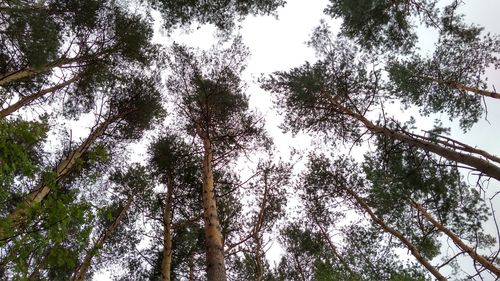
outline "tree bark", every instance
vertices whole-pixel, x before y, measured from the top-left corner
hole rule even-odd
[[[131,205],[133,201],[134,196],[129,196],[125,204],[120,211],[118,215],[99,237],[94,246],[90,249],[80,265],[77,269],[74,275],[71,280],[74,281],[83,281],[91,265],[91,261],[97,252],[98,249],[102,248],[105,243],[112,235],[123,219]]]
[[[388,225],[374,213],[365,201],[356,193],[352,190],[345,186],[341,188],[348,193],[365,212],[369,215],[373,222],[379,225],[385,231],[389,233],[401,241],[408,249],[411,253],[421,265],[425,267],[437,280],[442,281],[447,280],[435,267],[431,265],[427,259],[421,255],[418,249],[405,237],[399,232]]]
[[[439,230],[447,235],[459,248],[465,252],[474,260],[480,264],[500,278],[500,268],[497,267],[490,261],[483,256],[478,254],[474,249],[466,244],[455,234],[450,230],[440,223],[435,219],[419,204],[415,202],[411,202],[411,206],[416,209],[420,213]]]
[[[91,132],[87,139],[83,142],[64,159],[58,164],[54,170],[56,181],[60,180],[68,174],[74,167],[76,163],[81,157],[98,138],[103,135],[108,126],[113,122],[113,119],[108,119]],[[25,225],[30,208],[35,205],[40,203],[48,195],[51,190],[51,186],[42,183],[25,197],[24,197],[22,202],[7,216],[7,221],[11,224],[13,229],[23,229]],[[5,239],[4,229],[0,227],[0,239]]]
[[[36,93],[28,96],[22,97],[20,100],[4,109],[3,108],[0,112],[0,119],[4,118],[18,110],[24,106],[45,95],[63,88],[69,85],[79,79],[79,78],[78,74],[72,78],[54,86],[49,88],[47,88]]]
[[[172,206],[174,183],[171,177],[167,181],[167,192],[165,200],[165,204],[163,218],[163,255],[161,271],[163,281],[171,281],[171,272],[172,250],[172,213]]]
[[[227,281],[224,260],[224,252],[222,240],[221,228],[217,212],[212,165],[213,157],[213,153],[212,144],[209,138],[205,136],[203,139],[204,152],[203,165],[203,196],[204,227],[207,250],[207,281]]]

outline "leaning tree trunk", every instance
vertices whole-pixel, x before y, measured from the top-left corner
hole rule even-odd
[[[203,163],[203,192],[202,196],[203,200],[204,227],[207,251],[207,281],[227,281],[224,260],[224,252],[222,238],[221,228],[217,212],[212,165],[213,155],[212,143],[208,137],[203,137],[204,154]]]
[[[372,211],[368,204],[355,192],[347,187],[343,186],[342,189],[348,193],[365,212],[369,215],[373,222],[379,225],[382,229],[398,239],[403,243],[420,264],[426,268],[437,280],[442,281],[447,280],[435,267],[431,265],[427,259],[421,255],[420,251],[414,246],[412,242],[407,239],[404,235],[388,225]]]
[[[478,254],[473,248],[469,246],[465,243],[455,234],[450,230],[440,223],[419,204],[415,202],[410,202],[411,206],[416,209],[420,213],[430,222],[438,229],[449,237],[457,246],[459,248],[466,253],[476,262],[480,264],[485,268],[496,275],[498,279],[500,277],[500,269],[496,266],[490,261],[483,256]]]
[[[41,202],[48,195],[51,190],[51,186],[42,183],[22,199],[24,200],[8,215],[6,220],[12,227],[12,229],[23,229],[26,225],[29,211],[31,207]],[[59,180],[66,176],[74,167],[77,162],[81,157],[98,138],[103,135],[107,128],[113,121],[112,119],[108,119],[91,132],[87,139],[83,142],[62,161],[58,164],[54,170],[56,180]],[[0,239],[5,239],[5,230],[0,226]]]
[[[464,164],[482,173],[487,176],[494,178],[500,181],[500,167],[487,160],[468,153],[460,152],[463,151],[467,152],[470,149],[464,149],[461,147],[454,146],[446,147],[424,137],[412,134],[407,132],[391,129],[375,124],[369,120],[360,113],[354,111],[342,105],[329,95],[326,96],[329,101],[333,111],[353,117],[362,123],[364,127],[374,134],[378,134],[383,135],[389,138],[397,140],[443,157],[451,161],[452,161]],[[497,157],[491,158],[486,155],[482,155],[494,161],[499,158]]]
[[[125,204],[120,211],[118,215],[99,237],[94,246],[90,249],[77,269],[74,275],[71,280],[74,281],[83,281],[91,265],[91,262],[97,252],[97,248],[98,249],[102,248],[105,243],[112,235],[123,219],[131,205],[133,201],[134,196],[129,196]]]
[[[500,99],[500,94],[492,91],[483,90],[476,87],[471,87],[461,83],[455,81],[443,80],[427,76],[420,76],[421,78],[426,79],[431,81],[457,90],[469,92],[479,95],[487,97],[495,98],[496,99]]]
[[[162,277],[162,281],[171,281],[171,272],[172,250],[172,214],[172,210],[173,190],[174,186],[173,179],[169,178],[167,182],[167,191],[164,210],[163,219],[163,256],[161,269]]]
[[[93,59],[99,58],[100,56],[108,54],[115,49],[109,49],[105,50],[92,54],[80,56],[69,58],[60,58],[52,62],[36,68],[29,66],[22,69],[17,70],[6,73],[0,74],[0,86],[22,79],[26,78],[42,73],[48,72],[55,68],[60,67],[66,67],[71,64],[75,63],[84,62]],[[78,65],[74,67],[79,67]]]
[[[0,110],[0,119],[4,118],[37,99],[49,93],[54,92],[67,86],[79,79],[80,77],[79,75],[75,75],[74,77],[52,87],[47,88],[36,93],[28,96],[23,97],[15,103],[9,106],[4,109]]]

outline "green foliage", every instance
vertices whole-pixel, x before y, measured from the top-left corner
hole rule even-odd
[[[213,24],[223,30],[228,30],[234,28],[234,19],[238,19],[250,14],[270,14],[279,7],[284,5],[286,1],[280,0],[247,0],[225,1],[212,1],[208,2],[196,0],[190,1],[160,0],[149,0],[161,13],[164,21],[163,24],[168,29],[177,26],[195,23],[204,24]]]
[[[27,10],[18,11],[14,10],[9,14],[8,27],[2,32],[5,37],[11,39],[24,57],[23,63],[31,66],[36,69],[54,60],[61,43],[59,33],[61,28],[45,10],[41,9],[30,9],[27,16]],[[6,50],[9,46],[9,45],[3,45]]]
[[[114,37],[113,38],[116,42],[114,48],[117,48],[123,57],[131,61],[136,61],[145,65],[151,63],[151,57],[153,49],[152,47],[151,40],[153,35],[153,31],[151,25],[143,20],[140,16],[126,13],[117,8],[116,9]]]
[[[410,1],[406,0],[396,1],[372,0],[331,0],[329,6],[325,11],[325,13],[335,18],[341,18],[343,21],[341,28],[342,34],[350,38],[355,39],[357,43],[366,48],[370,49],[378,47],[405,51],[412,47],[417,39],[414,33],[414,26],[413,17],[418,14],[421,20],[428,24],[434,24],[434,19],[437,15],[437,11],[435,7],[437,1],[433,0],[428,0]]]
[[[161,181],[165,185],[167,185],[169,180],[173,180],[175,187],[173,188],[190,189],[201,191],[201,183],[199,179],[199,163],[201,160],[196,156],[196,152],[185,142],[177,135],[173,134],[167,132],[152,143],[149,148],[149,162],[153,168],[154,175],[159,176]]]
[[[267,140],[264,136],[261,119],[248,109],[248,98],[244,92],[242,82],[239,76],[245,67],[244,62],[249,53],[247,49],[242,43],[238,36],[228,48],[222,49],[218,45],[208,52],[196,50],[175,44],[171,51],[172,58],[169,58],[169,66],[173,73],[167,79],[167,89],[171,92],[176,94],[180,111],[180,117],[188,133],[192,135],[197,135],[203,139],[209,138],[215,155],[219,155],[235,156],[256,141],[265,145]]]
[[[90,231],[89,223],[92,219],[89,203],[77,201],[73,192],[69,192],[54,186],[54,192],[45,200],[43,205],[38,205],[30,211],[39,214],[39,219],[28,226],[25,233],[14,238],[4,245],[5,252],[1,262],[6,262],[6,267],[12,276],[16,277],[27,276],[36,276],[41,279],[58,280],[68,279],[77,263],[78,253],[83,250],[88,242]]]
[[[34,178],[37,170],[37,165],[40,161],[41,153],[41,145],[45,139],[48,129],[48,125],[44,121],[38,122],[33,121],[29,122],[18,119],[12,120],[0,120],[0,173],[2,176],[0,182],[0,187],[2,191],[7,191],[9,186],[13,183],[14,177],[19,176],[24,176]]]
[[[381,71],[376,68],[368,69],[367,65],[372,62],[370,57],[358,52],[358,48],[346,40],[329,41],[330,37],[323,27],[316,29],[313,38],[310,43],[323,58],[314,64],[306,63],[300,67],[293,68],[288,71],[275,72],[267,79],[262,80],[262,87],[275,94],[275,103],[283,116],[285,116],[284,129],[297,133],[301,131],[307,131],[312,134],[323,133],[328,134],[328,140],[339,141],[357,141],[360,136],[359,127],[356,120],[344,112],[343,108],[358,113],[369,111],[374,101],[384,96],[384,86],[381,80]],[[333,132],[336,138],[330,138]]]
[[[412,229],[416,231],[422,231],[422,237],[416,234],[410,234],[416,238],[415,243],[428,250],[435,255],[439,254],[438,244],[434,241],[440,233],[432,233],[429,223],[419,224],[412,222],[411,209],[408,205],[410,201],[415,201],[422,205],[442,224],[447,226],[464,239],[469,239],[482,232],[482,224],[487,218],[489,211],[476,190],[472,189],[465,183],[461,181],[461,177],[456,166],[445,160],[439,160],[427,154],[407,145],[380,136],[377,141],[377,150],[373,153],[366,155],[363,167],[367,178],[371,183],[368,198],[369,203],[386,222],[394,223],[400,229]],[[412,223],[421,227],[412,227]]]
[[[351,281],[366,280],[427,280],[421,271],[411,265],[406,265],[401,262],[393,251],[393,245],[387,245],[380,232],[365,228],[355,224],[344,227],[341,231],[343,237],[342,248],[336,249],[347,264],[348,268],[341,264],[322,234],[312,231],[310,227],[302,226],[298,224],[291,224],[284,228],[281,235],[280,241],[285,248],[286,253],[281,260],[276,272],[278,280],[321,280],[336,281],[347,280]]]
[[[389,75],[393,85],[393,92],[407,107],[414,105],[421,107],[421,113],[428,115],[432,113],[444,112],[448,113],[450,120],[459,118],[462,129],[466,130],[479,120],[484,111],[481,102],[481,95],[472,92],[464,87],[475,89],[479,91],[487,88],[485,73],[487,68],[492,67],[496,69],[500,66],[498,55],[500,51],[500,40],[497,36],[485,35],[481,38],[481,33],[475,31],[473,35],[459,35],[447,33],[442,34],[432,56],[428,58],[423,58],[417,55],[401,61],[395,60],[389,63],[388,68]]]
[[[151,129],[154,123],[159,120],[164,114],[164,110],[161,103],[161,95],[158,89],[158,77],[150,77],[137,73],[134,75],[126,75],[120,79],[120,83],[114,85],[108,89],[112,95],[110,101],[110,111],[111,118],[118,119],[116,138],[124,139],[139,139],[145,130]]]

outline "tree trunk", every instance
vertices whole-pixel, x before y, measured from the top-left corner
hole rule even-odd
[[[174,184],[173,179],[170,177],[167,182],[167,192],[165,200],[165,204],[163,218],[163,255],[161,271],[162,273],[162,281],[171,281],[171,272],[172,250],[172,214],[172,205]]]
[[[445,147],[425,138],[425,137],[415,135],[402,131],[398,131],[374,124],[361,114],[341,105],[330,96],[327,96],[334,110],[354,118],[361,122],[368,130],[375,134],[381,134],[387,137],[397,140],[443,157],[451,161],[461,163],[473,168],[487,176],[494,178],[500,181],[500,167],[486,160],[467,153],[457,151],[451,148]]]
[[[267,183],[268,176],[267,171],[264,171],[264,188],[261,202],[256,224],[253,230],[253,238],[255,245],[255,260],[256,264],[255,281],[261,281],[263,277],[263,271],[262,250],[262,244],[263,244],[261,232],[263,226],[265,214],[266,214],[268,201],[268,181]]]
[[[80,58],[77,57],[75,58],[59,59],[51,63],[42,66],[36,69],[32,67],[26,67],[22,69],[5,73],[0,75],[0,86],[25,78],[29,77],[33,75],[46,72],[52,70],[53,68],[63,66],[63,65],[78,61]]]
[[[194,275],[194,253],[191,253],[189,261],[189,270],[188,277],[189,275],[188,279],[189,281],[193,281],[195,280]]]
[[[65,66],[73,63],[84,62],[93,59],[95,59],[103,55],[113,52],[116,48],[111,48],[92,54],[79,56],[70,58],[61,58],[42,66],[38,68],[34,68],[29,66],[19,70],[13,71],[6,73],[0,74],[0,86],[25,78],[41,73],[47,72],[57,67]]]
[[[72,170],[76,163],[95,141],[104,133],[107,128],[113,121],[112,119],[108,119],[91,132],[87,139],[83,142],[62,161],[58,164],[54,170],[56,181],[61,179],[67,175]],[[42,183],[25,197],[24,197],[22,202],[8,215],[7,220],[12,226],[13,229],[23,229],[25,226],[28,214],[31,207],[41,202],[48,195],[51,190],[51,187]],[[0,227],[0,239],[5,239],[4,229]]]
[[[374,223],[378,224],[383,230],[389,233],[400,240],[408,249],[420,264],[424,266],[437,280],[442,281],[447,280],[435,267],[431,265],[427,259],[421,255],[418,249],[406,238],[401,233],[387,225],[383,220],[376,216],[367,203],[352,190],[345,186],[341,188],[346,191],[356,202],[370,217]]]
[[[74,281],[83,281],[91,265],[91,262],[96,253],[98,249],[102,248],[104,244],[111,236],[123,219],[131,205],[133,201],[134,196],[129,196],[125,204],[120,211],[118,215],[99,237],[95,244],[88,252],[81,264],[80,264],[71,280]]]
[[[421,205],[415,202],[411,202],[411,206],[416,209],[420,213],[439,230],[447,235],[458,247],[469,255],[472,259],[480,264],[493,273],[500,279],[500,268],[497,267],[490,261],[483,256],[478,254],[475,250],[466,244],[456,235],[450,230],[444,226],[432,217],[432,215],[427,212]]]
[[[79,79],[79,78],[78,74],[72,78],[54,86],[40,91],[34,94],[27,96],[21,98],[20,100],[4,109],[0,111],[0,119],[4,118],[9,115],[18,110],[24,106],[45,95],[52,92],[56,91],[69,85]]]
[[[203,168],[203,195],[204,226],[207,250],[207,281],[227,281],[224,260],[224,252],[222,240],[221,228],[217,212],[212,165],[213,156],[212,145],[208,137],[204,137],[203,140],[204,149]]]
[[[483,90],[478,88],[468,86],[464,84],[454,81],[450,81],[438,79],[432,77],[424,76],[420,76],[420,77],[434,82],[440,84],[445,85],[451,88],[464,91],[469,92],[483,96],[489,97],[497,99],[500,99],[500,94],[495,92]]]

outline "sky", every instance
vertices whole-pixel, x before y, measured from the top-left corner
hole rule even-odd
[[[283,118],[273,110],[270,94],[261,89],[256,81],[262,74],[266,75],[279,70],[287,70],[295,66],[299,66],[306,61],[316,61],[314,51],[306,46],[305,42],[309,39],[313,29],[318,26],[321,19],[326,19],[334,31],[338,31],[339,21],[330,19],[323,14],[323,10],[327,5],[329,1],[321,0],[288,0],[285,6],[276,11],[277,16],[250,16],[240,23],[239,33],[243,37],[243,41],[250,50],[251,55],[248,61],[248,66],[243,76],[247,83],[251,106],[257,108],[266,118],[266,126],[281,154],[286,159],[292,149],[306,149],[312,147],[312,139],[304,135],[300,135],[294,138],[289,134],[284,134],[279,128]],[[435,116],[428,118],[418,118],[417,123],[424,128],[431,128],[433,118],[441,118],[444,124],[452,127],[452,137],[500,156],[500,120],[500,102],[487,100],[489,122],[482,120],[477,124],[466,134],[461,133],[456,122],[449,122],[447,115]],[[498,12],[500,12],[500,0],[467,0],[461,10],[466,16],[466,20],[484,26],[487,31],[500,34],[500,24],[498,24]],[[159,43],[167,45],[174,41],[194,47],[209,48],[214,42],[215,29],[210,26],[204,26],[187,33],[183,31],[174,32],[171,36],[165,36],[161,31],[161,25],[158,21],[155,25],[156,31],[154,40]],[[424,38],[420,45],[423,52],[432,45],[435,39],[435,35],[422,30],[420,37]],[[500,90],[500,77],[498,72],[490,74],[492,84],[496,84]],[[492,184],[497,190],[500,185],[492,180]],[[102,275],[97,280],[106,280]],[[401,115],[400,112],[393,113]]]

